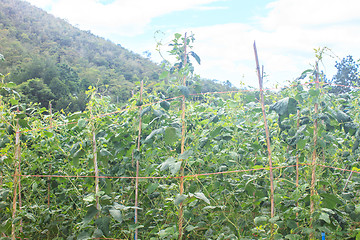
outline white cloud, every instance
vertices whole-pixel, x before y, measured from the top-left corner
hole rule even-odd
[[[106,37],[115,34],[122,36],[135,36],[142,33],[153,18],[167,14],[176,11],[197,8],[209,3],[218,1],[220,0],[182,0],[181,2],[177,2],[166,0],[116,0],[108,4],[102,4],[97,0],[27,0],[39,7],[43,7],[52,1],[50,13],[67,20],[71,23],[77,25],[82,29],[89,30],[98,35]]]
[[[252,23],[240,23],[236,22],[196,28],[169,29],[169,37],[171,38],[174,31],[181,32],[194,31],[196,40],[194,50],[202,58],[202,65],[195,68],[202,77],[223,80],[228,80],[237,85],[242,81],[253,86],[257,86],[253,48],[253,41],[256,39],[260,61],[265,67],[269,82],[273,84],[277,82],[282,83],[295,78],[314,63],[314,48],[323,47],[329,47],[341,58],[351,54],[357,60],[360,56],[360,16],[358,12],[360,5],[359,0],[276,0],[267,5],[268,13],[264,16],[254,16]],[[77,24],[82,29],[89,30],[98,35],[115,40],[113,36],[126,36],[135,38],[146,30],[150,25],[152,19],[176,11],[191,9],[212,10],[205,5],[214,2],[223,1],[226,7],[226,0],[183,0],[179,2],[167,0],[116,0],[111,3],[104,5],[97,0],[27,0],[41,7],[51,6],[51,13],[59,17],[67,19],[71,24]],[[131,49],[140,53],[146,50],[153,50],[155,46],[153,38],[149,38]],[[325,62],[328,77],[332,77],[336,70],[333,66],[336,59],[327,58]]]
[[[260,61],[265,67],[265,71],[268,75],[268,79],[271,84],[279,83],[283,85],[286,80],[292,80],[300,75],[303,70],[310,68],[315,61],[315,55],[314,48],[327,47],[331,49],[341,58],[352,54],[357,60],[360,56],[360,16],[357,12],[360,7],[360,2],[347,0],[342,2],[325,0],[312,1],[308,0],[280,0],[269,4],[270,11],[266,16],[259,18],[256,25],[234,23],[190,29],[196,34],[197,43],[195,50],[202,58],[202,66],[198,67],[198,72],[204,77],[230,81],[236,85],[241,81],[257,87],[257,77],[255,71],[255,65],[253,47],[253,41],[256,40]],[[326,64],[325,72],[330,79],[337,70],[333,67],[337,58],[325,57],[324,63]]]

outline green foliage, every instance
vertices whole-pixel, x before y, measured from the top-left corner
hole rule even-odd
[[[342,239],[358,237],[360,203],[359,150],[360,133],[359,120],[359,92],[355,91],[343,96],[335,96],[325,88],[319,88],[308,82],[304,88],[298,81],[278,92],[266,91],[269,129],[274,170],[276,216],[270,217],[270,187],[267,151],[263,119],[257,92],[243,92],[206,95],[197,87],[203,83],[194,73],[189,61],[184,61],[185,46],[190,48],[191,38],[187,40],[177,33],[173,42],[172,54],[179,57],[174,65],[167,64],[161,77],[169,81],[156,85],[149,84],[140,103],[138,90],[122,110],[111,102],[111,96],[104,96],[107,88],[101,84],[96,88],[90,86],[83,99],[88,99],[83,111],[70,113],[49,111],[36,105],[19,101],[19,95],[13,90],[14,84],[2,82],[0,108],[0,170],[2,174],[0,193],[0,230],[6,236],[10,236],[14,223],[16,236],[34,239],[85,239],[109,237],[131,239],[136,229],[140,239],[178,239],[178,213],[181,205],[183,210],[185,239],[308,239],[310,234],[320,239],[320,232],[326,232],[328,238]],[[106,65],[106,60],[93,54],[97,66],[81,74],[66,65],[48,62],[58,70],[46,72],[44,65],[29,61],[27,65],[40,67],[32,79],[26,79],[17,86],[22,92],[22,97],[31,100],[32,93],[43,100],[42,105],[57,98],[51,87],[68,86],[64,91],[76,91],[77,86],[91,84],[103,74],[97,67]],[[21,174],[30,176],[21,178],[21,206],[12,218],[12,193],[18,186],[14,180],[14,170],[19,168],[15,154],[16,132],[20,132],[21,160]],[[134,181],[137,159],[139,163],[139,175],[151,178],[138,180],[138,223],[134,224]],[[182,129],[180,112],[184,95],[186,100],[185,151],[181,151],[180,134]],[[315,194],[311,196],[311,160],[315,152],[317,160]],[[99,192],[94,190],[95,153],[98,161],[99,179]],[[180,194],[178,183],[182,176],[181,165],[184,170],[184,191]],[[65,50],[71,43],[70,39],[58,39]],[[78,79],[80,85],[71,86],[66,79]],[[19,38],[29,41],[33,36],[20,34]],[[304,71],[313,81],[315,71]],[[131,85],[135,75],[124,77]],[[141,118],[141,135],[138,137],[139,114]],[[314,212],[310,214],[310,199],[314,202]],[[314,103],[318,104],[318,113],[314,111]],[[316,120],[319,127],[313,128]],[[188,52],[197,61],[197,57]]]
[[[152,93],[143,92],[143,104],[152,104],[143,108],[142,119],[141,148],[137,150],[138,105],[133,100],[130,106],[121,110],[96,93],[93,87],[87,92],[91,98],[85,111],[66,115],[58,113],[49,114],[44,108],[37,108],[30,105],[18,105],[16,100],[1,103],[1,170],[3,177],[0,192],[1,230],[6,236],[11,236],[11,221],[15,223],[17,236],[22,236],[19,229],[21,218],[23,223],[23,235],[35,239],[85,239],[107,237],[130,239],[137,228],[141,239],[172,239],[178,236],[178,210],[181,202],[184,210],[184,237],[188,239],[268,239],[273,228],[273,239],[307,239],[311,232],[318,238],[321,232],[326,232],[327,238],[342,239],[354,237],[358,234],[359,210],[359,174],[346,172],[318,166],[316,172],[317,177],[314,214],[310,216],[310,195],[311,157],[316,148],[318,164],[356,171],[360,168],[358,160],[359,149],[354,149],[354,145],[359,138],[359,98],[356,92],[349,93],[347,98],[336,96],[324,89],[316,90],[315,86],[304,88],[294,82],[292,87],[266,94],[269,102],[267,107],[274,165],[275,192],[276,216],[270,217],[268,164],[262,113],[254,94],[240,92],[223,98],[216,95],[207,95],[200,101],[187,100],[187,130],[184,154],[179,152],[181,127],[179,108],[182,98],[172,100],[168,109],[164,109]],[[68,176],[85,176],[76,178],[44,177],[21,177],[22,208],[17,210],[16,219],[11,218],[13,170],[17,165],[14,159],[15,125],[18,118],[22,121],[20,125],[21,137],[21,174],[35,175],[44,174]],[[139,195],[138,224],[134,224],[134,180],[123,178],[99,178],[100,190],[96,196],[94,189],[94,176],[92,136],[95,131],[100,176],[117,177],[135,177],[134,160],[140,160],[140,176],[165,177],[161,179],[140,179],[139,184]],[[185,174],[184,190],[183,194],[179,193],[178,178],[183,161]],[[313,122],[318,119],[318,142],[315,147]],[[296,188],[296,157],[299,162],[299,184]],[[319,103],[319,114],[314,114],[314,103]],[[47,193],[50,185],[50,207],[47,206]],[[207,176],[195,175],[218,172],[222,174]],[[242,172],[223,173],[222,172],[255,169]],[[95,208],[97,196],[101,209]],[[16,113],[12,110],[18,106],[20,113]],[[282,118],[280,127],[278,121],[279,113]]]
[[[339,86],[334,86],[330,91],[334,93],[339,94],[350,92],[352,89],[352,87],[359,87],[359,82],[360,78],[359,71],[359,64],[355,61],[353,60],[352,56],[346,56],[348,57],[342,59],[341,62],[336,62],[337,73],[334,76],[330,82],[338,85]]]
[[[97,86],[102,95],[111,97],[112,102],[124,103],[130,98],[138,80],[148,76],[149,82],[157,82],[160,69],[156,64],[122,47],[88,32],[82,31],[72,26],[65,21],[52,16],[24,1],[3,0],[0,6],[0,35],[1,43],[0,50],[3,55],[0,56],[0,62],[6,56],[6,61],[0,65],[0,72],[11,73],[6,79],[20,85],[31,79],[41,79],[54,95],[52,105],[54,112],[63,109],[67,112],[73,112],[84,109],[87,100],[82,96],[89,86]],[[37,95],[29,96],[27,92],[27,99],[35,100]],[[80,102],[76,98],[80,98],[86,102]],[[34,102],[43,101],[39,99]]]

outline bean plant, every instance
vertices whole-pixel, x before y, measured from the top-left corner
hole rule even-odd
[[[142,92],[143,100],[139,101],[140,92],[135,92],[126,107],[120,108],[110,103],[110,99],[97,94],[95,88],[89,87],[88,94],[90,100],[85,111],[68,114],[21,103],[16,93],[8,91],[13,86],[2,83],[1,90],[8,93],[1,96],[0,143],[1,178],[0,195],[0,221],[1,239],[10,239],[13,230],[16,237],[32,239],[98,239],[103,238],[132,239],[137,228],[139,239],[179,239],[178,218],[179,205],[183,206],[184,221],[182,238],[190,239],[319,239],[324,232],[328,239],[360,239],[360,212],[359,193],[360,187],[359,144],[360,140],[359,115],[359,91],[354,91],[339,96],[329,93],[332,87],[321,83],[318,88],[315,83],[315,70],[305,71],[303,76],[278,92],[265,91],[266,107],[274,169],[275,201],[276,215],[270,218],[270,189],[268,159],[265,133],[258,91],[242,91],[219,94],[203,94],[190,83],[195,79],[188,62],[179,56],[175,70],[170,67],[163,76],[169,76],[167,88]],[[186,97],[186,120],[185,151],[181,153],[181,95]],[[134,224],[136,160],[140,166],[139,179],[138,223]],[[184,44],[191,44],[180,35],[176,35],[171,53],[181,55]],[[20,133],[21,158],[17,159],[15,155],[16,132]],[[96,155],[99,173],[99,191],[95,191],[95,177],[94,155]],[[311,196],[311,174],[314,166],[316,171],[315,194]],[[139,116],[142,120],[139,150],[137,147]],[[21,174],[19,185],[14,183],[16,168]],[[184,177],[184,193],[179,193],[179,180]],[[178,84],[184,77],[188,80],[186,86]],[[310,201],[314,201],[314,212],[310,211]],[[313,109],[316,102],[319,106],[317,114]],[[15,212],[13,206],[15,188],[16,206]],[[94,152],[93,133],[95,137],[96,152]],[[316,157],[316,166],[312,165],[312,158]],[[199,64],[198,56],[190,53]],[[319,126],[314,127],[315,120]]]

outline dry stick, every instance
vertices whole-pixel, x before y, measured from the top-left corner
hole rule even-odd
[[[136,164],[136,172],[135,191],[135,224],[139,223],[138,222],[138,195],[139,171],[139,160],[137,157]],[[141,136],[142,124],[142,120],[141,116],[142,106],[140,105],[139,110],[139,123],[138,136],[137,149],[140,153],[140,144]],[[141,81],[140,94],[140,103],[141,105],[142,104],[143,86],[143,80]],[[138,234],[138,230],[136,227],[135,232],[134,239],[137,240]]]
[[[19,121],[17,118],[16,122],[16,126],[15,145],[15,165],[17,160],[18,166],[15,167],[14,182],[13,187],[14,185],[12,212],[12,219],[14,220],[16,216],[17,195],[18,182],[20,179],[20,171],[19,173],[20,159],[21,152],[20,143],[20,136]],[[15,232],[15,225],[13,222],[12,225],[11,239],[14,240],[16,239]]]
[[[182,101],[182,117],[181,115],[182,122],[182,126],[181,147],[181,154],[184,154],[185,144],[186,125],[185,118],[185,114],[186,106],[185,101],[185,97],[183,94]],[[179,218],[178,222],[179,232],[179,240],[183,239],[182,238],[183,232],[183,206],[182,201],[179,206]],[[181,176],[180,181],[180,195],[182,195],[184,191],[184,164],[181,164],[180,173]],[[187,37],[185,32],[184,41],[184,65],[186,68],[187,62]],[[186,74],[183,78],[183,86],[186,86]]]
[[[263,85],[263,80],[260,74],[260,69],[259,64],[257,51],[255,41],[254,42],[254,50],[256,63],[257,73],[259,81],[260,98],[262,109],[263,116],[264,120],[264,124],[266,135],[267,147],[269,162],[270,182],[271,194],[270,192],[271,210],[271,217],[275,217],[274,193],[273,174],[272,162],[271,147],[270,142],[269,131],[267,123],[265,108],[264,102]],[[273,232],[271,232],[272,236]]]
[[[317,134],[318,122],[316,118],[314,121],[314,130],[313,135],[314,149],[312,155],[312,162],[311,167],[312,165],[311,185],[311,189],[310,206],[310,226],[312,229],[312,213],[313,215],[315,209],[314,206],[314,201],[313,197],[316,193],[315,189],[316,173],[316,158],[317,150],[316,152],[317,138]],[[316,77],[315,81],[317,90],[319,87],[319,83],[318,66],[318,62],[316,62],[315,68],[316,73]],[[315,116],[318,112],[318,105],[317,101],[314,105]],[[310,239],[314,239],[314,235],[312,232],[310,235]]]

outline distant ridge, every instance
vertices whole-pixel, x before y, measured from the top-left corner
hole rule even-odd
[[[76,106],[75,102],[80,98],[84,99],[83,93],[90,85],[97,86],[111,96],[114,101],[125,101],[130,97],[131,91],[139,80],[147,76],[150,81],[158,81],[158,76],[160,69],[156,64],[145,58],[109,41],[97,36],[87,31],[82,31],[63,20],[55,17],[25,1],[15,0],[1,0],[0,9],[0,53],[4,55],[6,61],[0,64],[0,73],[11,73],[8,80],[17,83],[26,97],[33,101],[37,100],[46,106],[46,102],[52,100],[57,109],[66,108],[70,103],[72,110],[81,110],[84,106]],[[35,87],[46,88],[40,96],[32,96],[31,91]],[[106,91],[104,85],[108,86]]]

